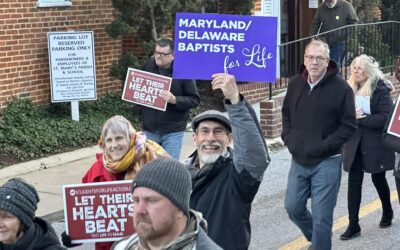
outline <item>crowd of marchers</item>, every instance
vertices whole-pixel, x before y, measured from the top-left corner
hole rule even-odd
[[[166,112],[142,107],[139,112],[144,131],[137,131],[128,120],[121,116],[112,117],[104,123],[99,142],[102,153],[96,154],[96,160],[82,179],[82,183],[132,180],[133,216],[134,234],[115,242],[96,242],[95,250],[194,249],[203,250],[226,249],[248,250],[251,237],[250,213],[252,204],[271,159],[256,113],[246,99],[239,91],[234,75],[219,73],[212,75],[211,88],[223,92],[226,114],[216,110],[209,110],[196,115],[191,122],[195,150],[184,162],[179,162],[183,135],[191,109],[199,105],[200,99],[194,80],[172,80],[170,91],[163,91],[160,96],[167,102]],[[379,68],[379,62],[372,57],[364,54],[355,57],[350,66],[351,74],[349,79],[343,79],[339,72],[338,60],[341,62],[342,45],[328,39],[330,44],[322,40],[315,39],[306,44],[303,63],[297,75],[290,80],[282,108],[282,138],[292,156],[284,203],[289,218],[301,231],[310,244],[309,249],[332,249],[333,212],[335,208],[343,170],[348,172],[348,207],[349,225],[339,238],[347,241],[360,235],[359,214],[364,174],[369,172],[382,204],[382,216],[378,227],[383,228],[390,227],[394,216],[386,172],[393,169],[400,201],[400,168],[395,166],[395,150],[384,144],[380,137],[391,116],[394,107],[390,93],[394,88]],[[61,234],[62,244],[49,223],[35,216],[39,198],[35,187],[18,178],[13,178],[0,187],[0,250],[5,249],[63,249],[77,246],[66,232]],[[314,21],[314,29],[328,29],[358,21],[353,8],[345,0],[326,0],[319,8]],[[172,39],[162,38],[157,41],[154,54],[143,66],[143,70],[170,77],[173,71],[174,47]],[[328,17],[334,17],[341,22],[329,23]],[[395,75],[400,81],[400,62]],[[307,202],[311,199],[311,212],[307,207]]]

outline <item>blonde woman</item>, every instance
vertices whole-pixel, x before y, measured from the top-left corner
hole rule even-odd
[[[380,228],[385,228],[390,226],[393,218],[393,212],[390,199],[390,190],[385,176],[386,171],[394,169],[395,159],[395,153],[384,146],[380,138],[383,128],[390,114],[393,107],[393,103],[390,95],[393,85],[385,79],[377,61],[373,58],[364,54],[355,58],[350,66],[351,70],[351,74],[348,83],[353,90],[356,100],[356,113],[358,128],[349,141],[344,146],[344,156],[343,167],[346,172],[349,172],[348,185],[348,199],[349,225],[347,229],[340,237],[343,240],[348,240],[358,236],[362,233],[359,223],[359,212],[361,200],[362,185],[364,173],[370,173],[375,187],[381,200],[383,213],[379,225]]]

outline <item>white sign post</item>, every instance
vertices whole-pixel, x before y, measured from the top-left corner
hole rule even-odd
[[[83,31],[81,32],[49,32],[48,35],[49,62],[50,68],[51,95],[52,102],[71,102],[71,114],[73,120],[79,121],[79,106],[78,101],[83,100],[96,100],[96,82],[93,31]]]
[[[279,47],[281,43],[281,10],[280,1],[268,0],[262,0],[261,3],[261,12],[256,14],[263,16],[266,16],[277,17],[278,22],[277,29],[277,43],[276,62],[276,76],[280,78],[280,52]]]
[[[77,101],[71,101],[71,114],[72,120],[77,121],[79,121],[79,102]]]

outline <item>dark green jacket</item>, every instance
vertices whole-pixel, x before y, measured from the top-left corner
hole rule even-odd
[[[358,18],[356,13],[351,3],[344,0],[337,0],[337,4],[332,8],[328,8],[324,2],[319,7],[313,21],[310,31],[310,35],[316,35],[320,29],[319,33],[321,33],[332,30],[337,29],[344,26],[354,24],[358,22]],[[331,46],[338,41],[344,41],[346,37],[346,29],[340,29],[335,32],[331,32],[322,36],[326,39],[327,43]]]

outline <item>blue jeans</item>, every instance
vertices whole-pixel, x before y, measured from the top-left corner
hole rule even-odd
[[[331,241],[333,221],[333,213],[336,203],[341,180],[341,173],[342,155],[331,157],[314,166],[303,166],[292,160],[288,178],[287,189],[285,199],[285,207],[290,219],[298,226],[308,241],[312,241],[312,250],[324,250],[331,249]],[[307,208],[307,200],[311,198],[311,213]]]
[[[345,48],[345,42],[338,42],[334,44],[330,47],[330,58],[336,62],[339,68],[340,66],[341,68],[342,61],[344,57],[343,55]]]
[[[147,131],[145,131],[147,138],[161,145],[170,155],[172,157],[178,160],[179,160],[182,143],[184,132],[184,131],[175,132],[171,133],[154,133]]]

